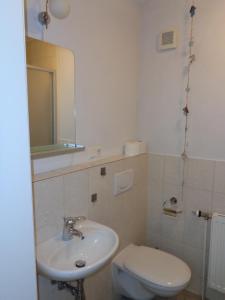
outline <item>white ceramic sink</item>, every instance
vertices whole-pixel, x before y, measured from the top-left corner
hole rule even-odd
[[[71,241],[63,241],[61,235],[48,240],[46,242],[40,243],[37,247],[37,265],[39,273],[53,280],[62,281],[72,281],[85,278],[98,270],[113,256],[117,249],[119,244],[118,236],[112,229],[97,223],[87,220],[80,222],[76,225],[76,229],[80,230],[83,234],[85,238],[83,240],[75,235]],[[85,268],[77,268],[75,262],[79,260],[82,260],[86,262]]]

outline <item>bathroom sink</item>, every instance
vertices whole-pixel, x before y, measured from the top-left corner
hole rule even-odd
[[[61,281],[71,281],[83,279],[97,271],[103,266],[104,266],[117,250],[119,243],[118,235],[110,228],[89,220],[81,221],[76,225],[76,229],[80,230],[84,234],[84,239],[74,236],[72,240],[66,241],[62,240],[62,235],[54,237],[42,243],[37,246],[37,264],[38,272],[52,280]],[[84,262],[86,266],[83,266]]]

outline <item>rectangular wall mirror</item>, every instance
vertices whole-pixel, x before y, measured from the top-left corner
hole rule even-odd
[[[26,39],[28,93],[29,109],[30,141],[32,157],[34,158],[62,154],[69,152],[80,151],[85,148],[76,144],[75,127],[75,59],[73,51],[42,41],[28,37]]]

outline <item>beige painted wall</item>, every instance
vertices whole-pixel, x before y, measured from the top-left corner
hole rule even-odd
[[[120,149],[125,141],[136,137],[137,117],[136,113],[138,68],[139,64],[139,50],[138,46],[139,38],[139,6],[137,2],[132,0],[76,0],[71,2],[71,12],[68,18],[60,21],[52,17],[52,22],[44,36],[45,40],[69,48],[74,52],[76,59],[76,122],[77,142],[84,144],[85,146],[100,145],[106,151],[114,151]],[[44,1],[36,0],[27,0],[27,31],[31,36],[42,38],[42,29],[37,20],[37,16],[41,9],[41,1],[44,5]]]
[[[185,99],[186,69],[187,63],[190,22],[189,10],[193,0],[146,0],[143,6],[141,21],[141,55],[140,98],[138,103],[139,137],[148,142],[150,151],[157,154],[179,155],[182,151],[184,136],[184,117],[182,111]],[[196,61],[193,65],[191,73],[190,116],[188,139],[188,152],[190,156],[196,158],[225,160],[225,104],[224,100],[225,90],[224,80],[225,76],[225,28],[224,24],[225,16],[225,0],[196,0],[197,9],[194,24],[194,52],[196,56]],[[178,32],[178,48],[174,50],[160,52],[157,48],[157,38],[160,32],[169,28],[175,28]]]

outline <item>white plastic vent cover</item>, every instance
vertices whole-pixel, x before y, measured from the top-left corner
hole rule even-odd
[[[177,46],[177,34],[175,30],[167,30],[169,31],[165,31],[160,34],[159,48],[160,50],[175,49]]]

